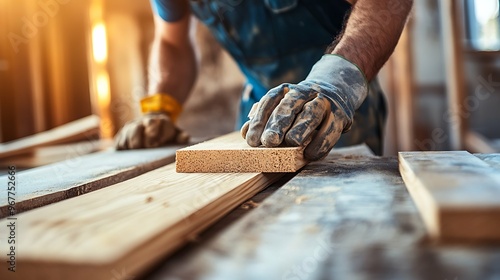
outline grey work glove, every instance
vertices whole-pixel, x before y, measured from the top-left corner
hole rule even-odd
[[[150,113],[142,116],[138,119],[128,123],[119,131],[115,137],[115,149],[120,150],[146,148],[152,148],[161,146],[170,143],[184,144],[188,142],[189,138],[187,134],[176,127],[169,117],[169,116],[163,113]]]
[[[290,146],[305,146],[304,157],[309,160],[318,160],[326,156],[336,143],[343,132],[348,131],[352,124],[355,110],[361,105],[368,93],[368,84],[364,75],[358,67],[344,58],[336,55],[326,54],[315,64],[306,79],[298,84],[283,84],[270,90],[260,101],[257,105],[254,116],[249,116],[251,120],[243,126],[241,131],[244,138],[250,146],[256,147],[262,144],[266,147],[277,147],[285,140],[286,144]]]

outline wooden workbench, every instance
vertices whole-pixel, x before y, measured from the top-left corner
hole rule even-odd
[[[163,260],[145,275],[129,274],[126,267],[116,267],[109,272],[110,279],[500,279],[500,245],[490,244],[443,244],[430,240],[420,215],[399,174],[397,158],[379,157],[358,151],[349,156],[332,153],[324,160],[308,164],[300,172],[289,174],[238,207],[173,254]]]
[[[187,246],[168,258],[145,278],[154,280],[159,279],[471,279],[500,279],[500,245],[486,244],[440,244],[427,239],[424,225],[398,171],[398,162],[396,158],[362,156],[338,159],[330,157],[322,161],[309,164],[297,175],[290,175],[258,194],[251,200],[232,212]],[[355,181],[364,184],[351,184]]]

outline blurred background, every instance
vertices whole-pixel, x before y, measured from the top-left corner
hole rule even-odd
[[[47,130],[92,114],[101,116],[101,138],[111,138],[121,126],[139,115],[138,101],[146,94],[148,72],[147,63],[154,30],[151,8],[148,0],[0,0],[0,142],[6,142]],[[395,155],[398,150],[432,150],[465,149],[474,152],[492,152],[500,150],[500,57],[500,31],[499,0],[458,0],[454,1],[414,0],[413,14],[394,53],[379,75],[388,100],[390,114],[386,130],[385,155]],[[234,62],[218,44],[204,26],[196,22],[196,39],[201,65],[198,81],[179,121],[179,126],[195,137],[213,137],[233,130],[244,79]]]

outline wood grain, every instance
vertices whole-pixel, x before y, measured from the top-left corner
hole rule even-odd
[[[430,235],[435,238],[443,240],[459,240],[484,241],[493,240],[500,241],[500,180],[499,172],[480,159],[464,151],[455,151],[451,152],[399,152],[400,171],[408,189],[419,209]]]
[[[294,172],[298,170],[307,163],[303,158],[301,147],[280,147],[274,148],[254,147],[250,147],[242,137],[239,132],[235,132],[195,145],[178,150],[176,154],[176,168],[177,172],[186,173],[228,173],[255,172]]]
[[[98,133],[99,129],[100,119],[98,116],[92,115],[66,124],[47,131],[6,143],[0,145],[0,158],[2,158],[31,152],[38,147],[58,144],[67,143],[72,141],[85,140],[89,140]]]
[[[236,222],[223,226],[224,220],[214,226],[218,231],[205,234],[207,238],[202,237],[174,255],[143,279],[149,280],[172,279],[237,279],[242,280],[265,279],[416,279],[496,279],[500,277],[500,247],[440,246],[428,242],[424,225],[415,206],[400,177],[396,158],[389,158],[330,155],[327,159],[306,165],[299,174],[275,192],[249,213]]]
[[[56,163],[16,173],[16,209],[19,213],[76,196],[94,191],[129,179],[175,161],[175,152],[180,146],[167,147],[154,149],[119,151],[111,150],[70,159]],[[0,219],[9,215],[7,195],[0,195]],[[7,176],[0,176],[0,185],[7,186]]]
[[[255,173],[225,174],[183,174],[175,172],[175,165],[171,164],[118,184],[75,198],[67,200],[18,215],[17,241],[20,245],[17,249],[19,268],[15,274],[6,270],[5,253],[0,256],[3,260],[0,271],[0,278],[19,279],[111,279],[115,274],[124,270],[132,275],[138,275],[168,253],[182,245],[216,220],[282,176],[278,173],[269,174]],[[1,221],[0,236],[7,236],[6,219]]]
[[[110,139],[101,139],[99,140],[90,140],[58,145],[45,146],[36,148],[29,154],[23,154],[0,159],[0,167],[6,168],[8,166],[15,165],[18,170],[34,168],[70,159],[108,149],[113,146],[113,141]]]
[[[410,16],[407,22],[392,56],[393,70],[391,74],[394,80],[395,86],[393,97],[396,103],[393,108],[396,116],[397,134],[397,140],[398,150],[413,150],[415,145],[414,101],[415,83],[413,51],[413,35],[414,29],[413,16]]]

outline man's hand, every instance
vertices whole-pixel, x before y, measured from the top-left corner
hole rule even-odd
[[[359,107],[364,100],[368,92],[368,85],[364,75],[358,67],[340,56],[332,55],[324,55],[322,59],[317,62],[306,79],[298,84],[283,84],[269,91],[261,100],[257,106],[255,115],[242,127],[242,134],[250,146],[258,147],[262,144],[267,147],[275,147],[281,144],[284,139],[287,145],[294,146],[307,145],[304,151],[304,157],[309,160],[319,160],[328,154],[340,137],[342,133],[347,131],[351,127],[355,110]]]
[[[178,129],[167,115],[162,113],[150,113],[142,116],[138,119],[127,124],[119,131],[115,137],[115,146],[117,150],[135,149],[144,148],[152,148],[161,146],[170,143],[176,143],[180,144],[185,143],[189,140],[189,136],[184,132]]]

